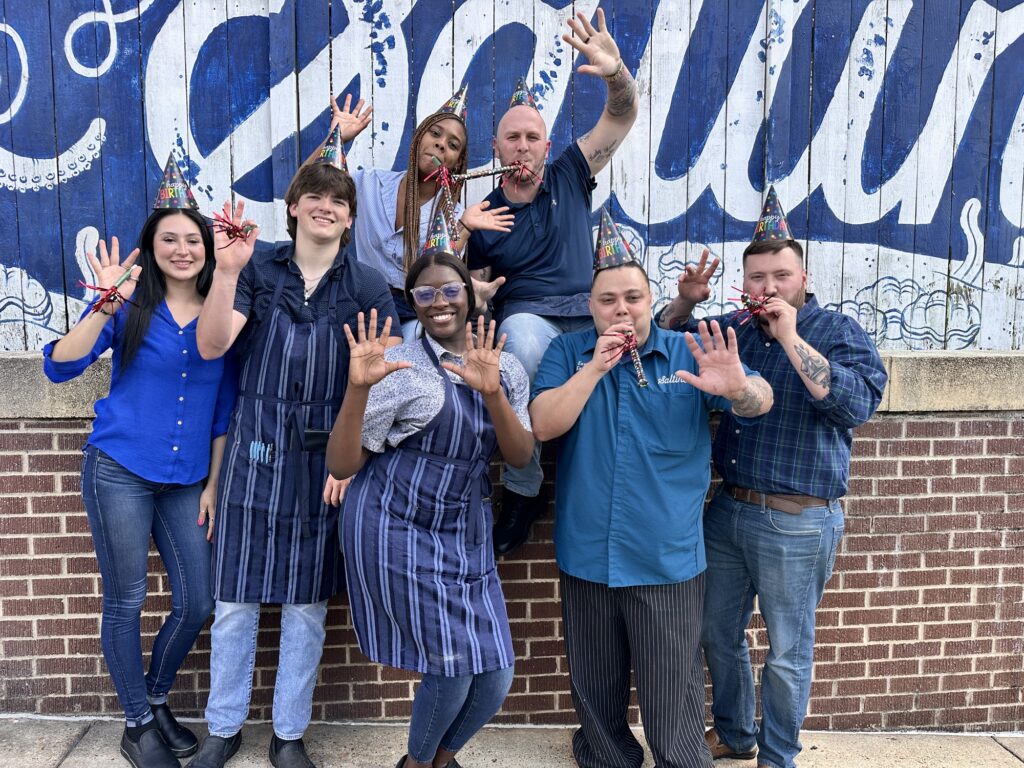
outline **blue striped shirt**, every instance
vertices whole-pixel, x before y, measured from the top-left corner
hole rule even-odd
[[[780,343],[766,335],[755,321],[741,325],[738,312],[712,319],[735,329],[742,363],[756,370],[773,386],[774,407],[754,424],[740,424],[729,412],[724,413],[714,441],[712,456],[716,470],[728,484],[765,493],[804,494],[829,499],[841,498],[847,493],[853,429],[868,420],[878,407],[888,378],[874,342],[852,317],[821,308],[813,294],[807,294],[806,304],[797,312],[797,334],[829,361],[831,372],[830,392],[821,400],[813,399]],[[691,319],[682,330],[696,331],[697,320]]]
[[[113,349],[110,395],[95,402],[96,417],[87,443],[97,447],[129,471],[151,482],[189,485],[203,479],[209,471],[211,439],[226,433],[236,397],[237,375],[231,353],[216,360],[204,360],[199,354],[196,342],[197,319],[180,328],[163,301],[153,312],[149,327],[132,363],[124,369],[121,364],[121,339],[128,313],[120,310],[105,325],[91,351],[80,360],[60,362],[52,360],[53,341],[43,349],[45,374],[56,384],[78,376],[108,349]]]

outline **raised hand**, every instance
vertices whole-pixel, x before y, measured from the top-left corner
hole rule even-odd
[[[499,287],[506,282],[505,276],[500,276],[492,281],[481,281],[471,277],[472,284],[476,299],[476,306],[480,308],[484,307],[487,303],[496,293]]]
[[[607,30],[603,8],[598,8],[596,13],[598,25],[596,29],[583,13],[577,13],[577,20],[571,19],[567,22],[574,35],[564,34],[561,38],[576,50],[585,55],[589,63],[578,67],[578,73],[608,77],[616,73],[620,65],[621,57],[616,43]]]
[[[735,331],[731,326],[727,330],[727,340],[724,336],[717,321],[711,321],[710,332],[706,321],[701,321],[698,326],[700,341],[699,345],[693,333],[686,333],[686,340],[690,350],[698,364],[699,376],[684,370],[674,372],[677,377],[699,389],[710,394],[719,395],[732,399],[739,395],[747,387],[747,376],[739,359]]]
[[[244,201],[240,199],[233,209],[229,201],[225,202],[222,209],[222,216],[236,226],[242,228],[248,228],[243,237],[231,237],[229,233],[215,228],[214,237],[216,248],[217,269],[238,274],[251,258],[260,231],[258,226],[251,220],[244,218]]]
[[[347,94],[344,101],[344,106],[340,109],[335,97],[331,96],[332,118],[330,130],[340,126],[341,139],[345,142],[351,141],[369,125],[373,109],[371,105],[364,108],[365,103],[364,99],[359,99],[353,110],[351,106],[352,94]]]
[[[386,348],[386,340],[390,337],[391,317],[387,318],[380,334],[377,333],[377,309],[370,310],[369,322],[364,326],[364,313],[359,312],[357,316],[357,339],[347,323],[343,326],[350,350],[349,375],[349,386],[360,387],[369,387],[381,381],[388,375],[398,370],[411,367],[412,363],[405,361],[387,361],[384,356]]]
[[[706,300],[711,296],[710,282],[720,263],[720,258],[714,257],[708,265],[709,250],[705,248],[702,253],[699,261],[696,265],[687,264],[684,271],[677,280],[678,297],[692,307]]]
[[[101,239],[98,243],[99,259],[92,253],[87,253],[87,260],[95,276],[97,286],[102,289],[106,289],[116,284],[122,277],[126,269],[131,269],[131,275],[118,288],[118,292],[124,299],[128,299],[133,294],[142,268],[134,265],[139,253],[139,248],[134,249],[125,259],[123,264],[120,260],[119,243],[117,236],[111,238],[111,243],[109,253],[105,241]],[[117,302],[107,302],[105,308],[109,312],[116,311],[119,306]]]
[[[503,334],[495,345],[494,340],[496,328],[495,320],[491,320],[485,337],[484,328],[484,319],[482,315],[478,319],[476,339],[472,335],[472,323],[466,323],[466,349],[463,366],[450,363],[442,363],[442,367],[460,376],[468,386],[486,396],[494,394],[500,389],[500,356],[507,337]]]
[[[508,206],[490,209],[490,201],[484,200],[465,209],[462,217],[462,221],[466,228],[473,231],[478,230],[487,230],[505,232],[510,232],[515,220],[514,214],[508,212]]]

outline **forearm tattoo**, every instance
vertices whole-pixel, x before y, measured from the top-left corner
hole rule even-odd
[[[739,397],[732,401],[732,413],[737,416],[746,417],[757,416],[763,412],[767,394],[764,391],[761,385],[764,380],[749,379],[745,388]]]
[[[826,390],[830,390],[831,378],[830,365],[825,358],[803,345],[797,344],[793,347],[801,361],[800,370],[810,381]]]
[[[624,66],[619,73],[607,82],[608,94],[606,109],[609,115],[616,118],[624,117],[636,108],[637,94],[636,83]]]
[[[611,141],[606,147],[594,149],[587,156],[587,160],[592,163],[599,164],[607,162],[613,155],[619,143],[618,139]]]

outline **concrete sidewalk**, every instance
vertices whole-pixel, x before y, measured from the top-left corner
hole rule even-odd
[[[1024,768],[1024,735],[867,734],[807,732],[803,736],[804,751],[798,760],[801,768]],[[119,754],[118,745],[122,731],[122,723],[110,721],[0,717],[0,768],[125,768],[129,765]],[[458,756],[464,768],[494,768],[498,766],[573,767],[570,747],[571,729],[562,728],[487,727]],[[405,751],[406,729],[401,725],[321,724],[311,726],[305,739],[312,758],[323,768],[390,768]],[[242,749],[229,764],[230,768],[265,768],[271,731],[270,724],[246,725]],[[722,761],[716,762],[716,768],[755,768],[755,761]],[[188,725],[200,735],[205,734],[205,725],[193,722]]]

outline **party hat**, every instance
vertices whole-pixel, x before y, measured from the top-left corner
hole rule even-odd
[[[172,152],[168,158],[157,194],[153,204],[153,209],[189,209],[198,210],[199,207],[188,185],[185,181]]]
[[[452,245],[448,226],[442,211],[438,210],[419,255],[423,257],[444,253],[457,256]]]
[[[752,238],[752,243],[771,242],[777,242],[793,239],[786,217],[778,198],[774,186],[770,186],[763,208]]]
[[[441,113],[446,113],[451,114],[465,123],[467,114],[467,105],[468,85],[463,85],[436,112]]]
[[[339,126],[335,126],[328,137],[320,153],[314,161],[316,163],[326,163],[347,173],[348,169],[342,141]]]
[[[605,207],[602,207],[600,223],[594,259],[594,272],[636,261],[631,250]]]
[[[533,96],[527,86],[524,78],[520,77],[517,82],[509,104],[509,108],[521,105],[531,107],[537,110],[537,106]]]

